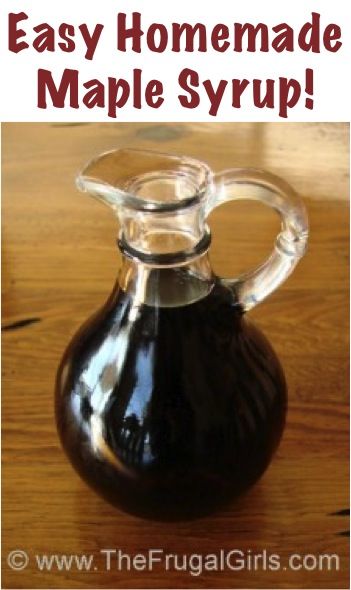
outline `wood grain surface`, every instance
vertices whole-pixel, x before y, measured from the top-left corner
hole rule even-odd
[[[3,243],[2,266],[3,294],[3,367],[2,396],[3,442],[3,588],[348,588],[348,362],[349,208],[348,161],[349,129],[347,124],[95,124],[15,124],[3,125]],[[207,161],[215,170],[240,166],[259,166],[285,177],[305,199],[311,222],[310,249],[292,277],[273,295],[250,314],[272,342],[285,368],[289,389],[289,412],[285,435],[273,463],[259,483],[230,509],[197,521],[169,525],[140,520],[113,509],[85,486],[71,468],[59,446],[53,416],[53,390],[56,367],[69,339],[84,320],[105,300],[114,282],[120,258],[115,246],[116,222],[107,208],[75,190],[73,177],[86,160],[102,151],[121,146],[139,147],[190,155]],[[209,219],[214,237],[211,256],[215,271],[230,277],[260,262],[269,252],[279,225],[273,213],[258,204],[241,202],[220,207]],[[279,553],[282,565],[281,570],[245,569],[203,572],[199,577],[184,571],[167,571],[159,564],[150,571],[118,571],[112,558],[110,571],[106,571],[100,549],[121,549],[132,556],[152,548],[175,554],[207,554],[236,549],[245,553]],[[40,571],[34,556],[43,554],[95,554],[92,571],[80,571],[73,565],[70,571]],[[290,554],[338,554],[339,570],[332,568],[293,571],[287,565]],[[20,549],[26,552],[30,563],[21,570],[11,569],[7,562],[9,552]]]

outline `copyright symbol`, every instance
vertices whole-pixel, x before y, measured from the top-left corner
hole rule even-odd
[[[14,550],[9,553],[7,557],[7,562],[9,567],[13,570],[19,571],[25,569],[27,566],[29,562],[29,558],[26,552],[18,549],[19,550]]]

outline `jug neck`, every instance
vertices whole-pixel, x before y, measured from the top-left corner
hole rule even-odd
[[[176,263],[171,266],[154,266],[150,264],[145,264],[136,259],[123,255],[121,267],[118,278],[118,286],[133,299],[133,304],[136,308],[143,304],[154,307],[179,307],[193,303],[207,296],[215,285],[215,276],[212,270],[207,252],[206,252],[186,262]]]
[[[118,247],[125,256],[143,263],[158,267],[171,267],[175,265],[187,264],[207,252],[211,241],[211,234],[203,218],[202,211],[197,205],[193,207],[178,211],[176,215],[172,213],[164,213],[160,214],[147,212],[146,214],[139,212],[138,214],[125,208],[120,214],[120,230],[118,242]]]

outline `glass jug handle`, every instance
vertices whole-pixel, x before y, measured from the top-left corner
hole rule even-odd
[[[206,216],[216,207],[228,201],[247,199],[259,201],[271,207],[279,214],[281,221],[281,231],[276,238],[273,251],[266,261],[257,268],[234,279],[221,279],[222,283],[233,290],[244,311],[249,310],[259,303],[271,293],[291,274],[299,260],[305,253],[308,237],[308,222],[306,210],[302,202],[290,185],[280,178],[265,171],[254,169],[230,169],[215,175],[213,184],[207,201]]]

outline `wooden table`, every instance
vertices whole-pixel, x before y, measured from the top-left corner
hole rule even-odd
[[[348,579],[348,286],[348,128],[346,124],[104,124],[76,125],[52,124],[7,124],[3,126],[3,538],[3,588],[349,588]],[[53,387],[56,368],[66,343],[85,318],[104,301],[114,281],[120,259],[115,247],[116,223],[108,209],[74,189],[74,175],[89,157],[117,146],[140,147],[191,155],[207,161],[216,170],[232,166],[259,166],[279,174],[292,183],[305,200],[310,214],[311,236],[309,253],[286,284],[251,314],[273,343],[286,371],[290,394],[288,421],[283,441],[269,470],[249,494],[226,511],[198,521],[170,525],[143,521],[114,510],[85,486],[71,468],[58,443],[53,417]],[[152,572],[117,570],[112,559],[111,571],[104,571],[100,549],[119,549],[132,555],[159,548],[168,553],[204,555],[222,550],[279,553],[284,566],[290,554],[338,554],[340,570],[309,571],[305,569],[209,571],[197,576],[156,566]],[[231,276],[259,262],[269,251],[278,227],[276,217],[262,206],[247,202],[227,205],[217,210],[210,220],[214,238],[211,257],[217,273]],[[34,556],[44,554],[95,554],[98,569],[81,573],[73,565],[71,571],[39,571]],[[29,564],[18,572],[7,565],[8,552],[19,549],[28,553]]]

